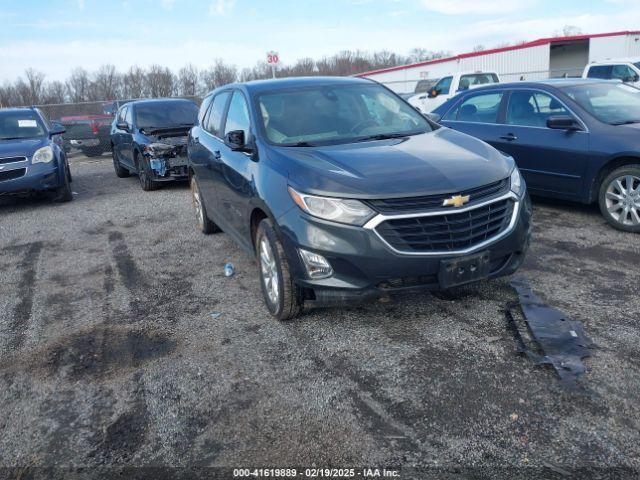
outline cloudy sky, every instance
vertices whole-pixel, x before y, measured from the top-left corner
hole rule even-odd
[[[405,53],[413,47],[462,53],[479,44],[489,47],[502,43],[551,36],[567,25],[574,25],[586,33],[640,29],[640,0],[423,0],[0,0],[0,82],[14,79],[30,66],[46,73],[48,79],[65,79],[72,67],[79,66],[92,70],[105,63],[111,63],[123,70],[134,64],[142,66],[159,63],[177,70],[188,62],[203,68],[218,57],[244,68],[264,59],[268,50],[277,50],[285,63],[304,56],[319,57],[345,49],[377,50],[384,49]]]

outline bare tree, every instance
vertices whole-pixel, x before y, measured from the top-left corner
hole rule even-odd
[[[177,80],[178,86],[177,90],[179,95],[188,96],[196,96],[199,91],[199,74],[197,68],[190,64],[188,64],[179,71]]]
[[[472,50],[474,52],[480,52],[486,50],[485,46],[481,44],[477,44],[479,45],[475,45]]]
[[[136,99],[141,98],[145,95],[146,79],[146,72],[141,68],[137,66],[132,66],[123,78],[123,96],[127,99]]]
[[[235,82],[238,78],[238,73],[236,65],[229,65],[220,59],[216,59],[213,65],[201,73],[201,79],[204,86],[207,91],[212,90],[220,86]]]
[[[571,25],[567,25],[563,27],[563,32],[562,32],[564,36],[572,36],[581,35],[582,31],[579,27]]]
[[[88,72],[82,68],[75,68],[66,83],[68,94],[71,102],[76,103],[88,101],[89,97],[90,83],[91,83]]]
[[[173,73],[167,67],[163,67],[159,65],[152,65],[147,72],[145,77],[146,79],[147,92],[149,96],[153,98],[168,97],[173,96],[175,89],[175,78]]]
[[[0,108],[4,108],[19,105],[19,98],[18,94],[14,85],[6,81],[0,89]]]
[[[43,94],[41,100],[42,103],[47,104],[61,104],[65,102],[66,98],[66,88],[65,84],[59,81],[52,81],[45,85]]]
[[[107,64],[100,67],[98,71],[94,75],[94,88],[91,89],[93,98],[93,100],[111,100],[119,98],[121,91],[121,77],[118,73],[114,65]]]
[[[42,96],[45,74],[32,68],[28,68],[25,72],[25,77],[26,81],[21,78],[16,82],[16,88],[21,98],[21,103],[25,105],[34,105],[39,104]]]

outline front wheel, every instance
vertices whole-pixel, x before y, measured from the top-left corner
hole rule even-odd
[[[633,164],[621,167],[610,173],[601,184],[599,195],[599,204],[602,214],[609,223],[614,227],[620,230],[631,232],[640,232],[640,164]]]
[[[283,247],[270,220],[265,219],[260,222],[257,230],[255,242],[257,259],[259,264],[261,285],[265,302],[271,314],[278,319],[283,321],[293,319],[301,313],[303,307],[302,290],[295,284]]]
[[[136,161],[136,165],[138,173],[138,177],[141,187],[145,191],[151,191],[155,190],[159,188],[159,183],[153,180],[152,175],[148,161],[143,158],[137,157]]]
[[[73,194],[71,188],[71,176],[69,166],[65,162],[64,169],[63,178],[63,182],[61,186],[56,190],[56,201],[62,203],[69,202],[73,200]]]

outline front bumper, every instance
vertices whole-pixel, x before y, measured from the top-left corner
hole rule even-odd
[[[2,176],[0,176],[0,194],[13,194],[52,190],[60,187],[62,183],[58,168],[57,159],[47,164],[37,164],[33,165],[26,161],[23,165],[11,164],[11,167],[0,170],[0,173],[6,173],[24,169],[27,171],[20,177],[7,180],[2,180]]]
[[[182,157],[175,157],[171,158],[167,157],[153,157],[147,156],[151,173],[154,181],[164,182],[162,181],[184,180],[188,179],[188,174],[187,159]]]
[[[306,300],[318,305],[340,305],[386,297],[393,294],[424,290],[442,290],[439,275],[441,261],[460,258],[482,251],[490,254],[490,266],[487,278],[495,278],[513,273],[519,268],[523,261],[530,242],[532,207],[526,192],[516,205],[512,221],[507,229],[487,242],[457,253],[411,253],[395,251],[374,229],[335,224],[308,215],[294,207],[277,220],[282,232],[283,243],[296,283],[303,288]],[[326,257],[335,272],[331,277],[319,280],[309,279],[298,252],[299,248],[315,252]]]

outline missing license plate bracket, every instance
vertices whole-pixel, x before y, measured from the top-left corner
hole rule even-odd
[[[448,260],[442,260],[440,263],[438,279],[441,288],[445,289],[464,284],[485,278],[490,274],[490,253],[486,251],[477,254],[465,256]]]

